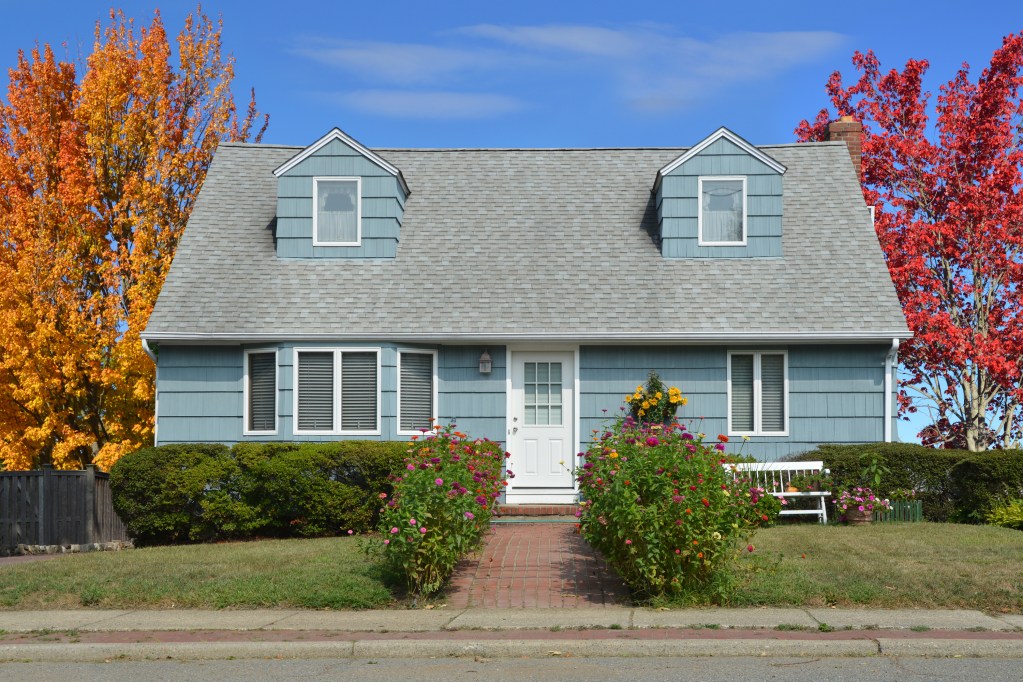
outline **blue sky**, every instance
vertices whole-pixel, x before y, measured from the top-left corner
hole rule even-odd
[[[901,67],[908,58],[925,58],[932,62],[927,85],[935,93],[965,60],[979,73],[1006,34],[1023,29],[1023,7],[1009,2],[939,0],[925,3],[885,2],[611,2],[423,2],[213,1],[202,4],[206,13],[224,18],[224,48],[236,57],[236,93],[243,104],[249,87],[255,87],[260,108],[272,116],[265,142],[307,145],[336,125],[370,147],[544,147],[687,146],[724,124],[755,144],[790,142],[799,119],[812,117],[826,102],[824,83],[835,68],[852,77],[851,52],[873,48],[885,68]],[[14,66],[18,49],[30,49],[35,42],[59,45],[58,53],[74,60],[88,54],[96,20],[106,17],[108,3],[0,0],[0,66]],[[194,3],[124,2],[118,6],[144,24],[159,6],[170,34],[176,34]],[[900,427],[902,438],[911,438],[920,426]]]
[[[929,58],[934,91],[964,61],[983,66],[1006,33],[1023,29],[1023,9],[1008,10],[1014,3],[974,1],[965,12],[961,2],[920,2],[926,11],[904,7],[911,3],[729,2],[447,2],[249,2],[215,0],[202,5],[207,13],[224,17],[224,46],[237,57],[237,87],[240,99],[254,85],[261,108],[272,116],[266,142],[306,145],[336,124],[369,146],[468,147],[495,146],[680,146],[690,144],[723,124],[757,144],[791,141],[794,125],[826,104],[822,86],[834,68],[849,72],[852,50],[874,48],[885,67],[900,65],[909,57]],[[88,53],[95,21],[105,15],[108,3],[0,0],[0,66],[13,66],[17,48],[30,48],[35,41],[66,45],[69,57]],[[159,5],[169,30],[175,34],[193,3],[126,2],[125,13],[147,23]]]

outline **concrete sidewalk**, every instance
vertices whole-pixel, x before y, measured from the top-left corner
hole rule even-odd
[[[644,608],[606,607],[583,609],[462,609],[343,611],[273,610],[200,611],[196,610],[133,611],[76,610],[0,612],[0,661],[97,661],[117,659],[336,658],[366,658],[462,656],[504,657],[583,656],[966,656],[1023,658],[1023,615],[991,616],[972,610],[751,609],[705,609],[657,610]]]

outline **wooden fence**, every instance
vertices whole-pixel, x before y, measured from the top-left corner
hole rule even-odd
[[[98,472],[91,464],[85,471],[68,471],[49,468],[33,471],[0,472],[0,549],[10,549],[19,544],[34,545],[61,545],[106,542],[128,539],[124,526],[113,510],[108,474]]]

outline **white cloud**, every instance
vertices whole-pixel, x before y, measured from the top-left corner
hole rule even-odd
[[[490,23],[462,28],[457,31],[465,34],[494,40],[508,44],[531,49],[545,49],[558,50],[588,55],[611,57],[621,57],[633,54],[642,49],[641,34],[637,32],[630,32],[597,27],[574,25],[526,26],[497,26]]]
[[[473,71],[486,70],[496,67],[501,56],[490,50],[459,49],[420,44],[345,41],[340,43],[325,43],[296,50],[296,53],[323,64],[349,72],[366,81],[393,85],[421,85],[439,82]]]
[[[825,31],[773,32],[735,32],[704,40],[682,35],[669,26],[646,24],[615,28],[580,25],[505,26],[483,24],[453,29],[443,38],[454,46],[442,46],[419,43],[364,42],[315,42],[297,52],[308,58],[351,73],[372,88],[340,97],[349,106],[389,116],[462,119],[498,116],[524,107],[524,102],[502,93],[480,92],[481,84],[556,72],[579,82],[593,77],[610,89],[610,95],[637,111],[670,112],[707,101],[727,90],[776,79],[790,69],[814,61],[845,43],[843,35]]]
[[[397,118],[459,120],[489,118],[509,113],[523,108],[524,103],[514,97],[496,94],[438,91],[383,90],[361,90],[334,96],[337,100],[350,107],[369,113]]]

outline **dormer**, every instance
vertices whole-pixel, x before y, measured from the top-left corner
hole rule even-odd
[[[283,258],[395,258],[405,202],[410,192],[401,171],[339,129],[335,128],[274,171],[278,185],[276,236],[277,256]]]
[[[783,175],[786,167],[723,126],[660,170],[655,181],[658,221],[662,255],[667,258],[748,258],[781,256]]]

